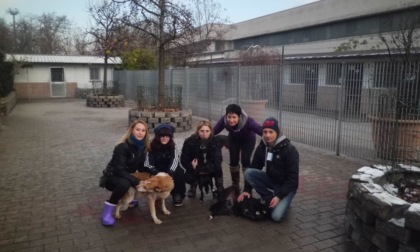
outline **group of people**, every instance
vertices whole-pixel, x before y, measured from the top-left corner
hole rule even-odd
[[[101,186],[112,192],[110,197],[105,203],[102,215],[102,225],[111,226],[115,224],[114,212],[119,201],[131,187],[137,188],[141,181],[130,174],[137,172],[147,172],[154,176],[160,172],[167,172],[174,180],[174,188],[171,192],[174,207],[182,206],[184,197],[195,198],[198,179],[202,174],[214,178],[216,190],[220,193],[224,189],[223,177],[221,144],[215,136],[225,129],[228,131],[228,141],[230,162],[229,167],[233,186],[240,192],[240,170],[244,175],[244,187],[237,200],[241,202],[247,197],[252,197],[252,188],[260,195],[262,203],[268,205],[272,210],[271,219],[279,223],[285,217],[298,188],[299,176],[299,155],[296,149],[284,135],[280,129],[278,120],[272,117],[267,118],[261,126],[236,104],[231,104],[226,107],[226,113],[214,126],[208,121],[200,121],[197,127],[196,132],[186,139],[182,147],[181,156],[177,150],[174,140],[174,128],[169,124],[162,124],[154,129],[154,138],[150,141],[148,126],[143,120],[136,120],[131,124],[114,149],[112,157],[103,173],[100,182]],[[262,136],[261,141],[255,150],[256,140],[256,135]],[[130,205],[137,206],[139,201],[133,200]],[[190,186],[186,196],[186,183]],[[242,170],[238,162],[242,163]]]

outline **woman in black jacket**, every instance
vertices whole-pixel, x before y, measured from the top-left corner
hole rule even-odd
[[[116,206],[121,198],[126,194],[130,187],[137,187],[140,181],[130,174],[139,171],[144,171],[144,162],[146,154],[150,148],[148,124],[140,120],[137,120],[132,123],[115,148],[111,159],[103,173],[100,186],[103,187],[112,192],[110,199],[106,201],[102,215],[102,224],[106,226],[113,226],[115,222],[114,214]],[[136,200],[133,204],[139,204]]]
[[[181,157],[181,164],[186,170],[186,182],[190,184],[190,189],[188,192],[188,198],[194,198],[196,194],[197,180],[201,173],[215,178],[216,190],[220,192],[223,190],[223,186],[222,157],[220,142],[213,136],[212,126],[209,121],[200,121],[197,127],[196,133],[186,139],[183,145]]]
[[[160,124],[154,131],[155,135],[151,143],[150,151],[147,155],[145,162],[145,167],[148,168],[151,175],[155,175],[160,172],[168,173],[174,180],[174,188],[171,192],[173,199],[173,205],[177,207],[182,206],[185,195],[185,171],[179,165],[179,155],[173,139],[174,128],[169,124]]]

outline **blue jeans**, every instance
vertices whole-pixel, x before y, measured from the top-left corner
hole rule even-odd
[[[252,168],[248,168],[244,173],[245,180],[253,187],[263,200],[270,200],[274,197],[273,192],[280,189],[280,184],[276,184],[264,171]],[[286,216],[296,192],[290,192],[287,196],[280,200],[279,204],[274,208],[271,214],[272,220],[278,222],[282,221]]]

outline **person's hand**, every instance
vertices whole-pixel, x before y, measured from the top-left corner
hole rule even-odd
[[[194,158],[192,162],[191,162],[193,169],[197,169],[196,168],[198,164],[198,160],[196,157],[195,160]]]
[[[280,199],[276,196],[274,197],[273,197],[270,203],[269,208],[274,208],[280,203]]]
[[[237,200],[238,202],[242,202],[243,201],[245,197],[249,198],[252,196],[247,192],[243,192],[238,196]]]

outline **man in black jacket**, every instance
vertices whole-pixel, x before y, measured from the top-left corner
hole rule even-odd
[[[255,151],[252,163],[250,169],[246,170],[244,176],[249,185],[244,188],[244,192],[237,198],[240,203],[246,197],[250,197],[253,187],[261,197],[261,201],[269,206],[272,210],[271,218],[278,223],[285,217],[298,188],[299,180],[299,155],[296,149],[291,143],[282,133],[279,128],[277,119],[270,117],[265,120],[262,127],[263,131],[262,140]]]

